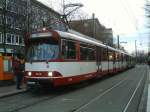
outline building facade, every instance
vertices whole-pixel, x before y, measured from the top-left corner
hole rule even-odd
[[[79,32],[86,35],[99,40],[108,45],[112,46],[113,44],[113,36],[112,29],[108,29],[106,28],[101,24],[100,23],[98,19],[96,18],[92,19],[78,20],[76,20],[69,22],[70,27],[74,30],[78,31]]]
[[[57,12],[50,8],[35,0],[31,0],[29,4],[29,6],[31,9],[29,11],[30,16],[31,14],[30,19],[30,29],[31,31],[35,31],[44,27],[46,27],[50,29],[60,30],[62,31],[67,30],[66,27],[66,26],[61,18],[61,15]]]
[[[61,15],[50,8],[39,2],[35,0],[0,0],[0,53],[3,54],[12,55],[15,53],[24,53],[24,41],[25,33],[29,32],[33,32],[40,29],[44,27],[60,30],[66,30],[67,27],[66,26],[62,20],[61,17]]]
[[[15,52],[19,52],[17,50],[21,49],[24,45],[23,33],[25,29],[26,16],[27,2],[28,1],[22,0],[0,0],[0,53],[7,53],[7,55],[10,55]]]

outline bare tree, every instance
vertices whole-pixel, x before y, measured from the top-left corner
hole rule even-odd
[[[6,0],[2,0],[2,21],[3,31],[2,36],[3,34],[2,38],[3,37],[2,41],[3,39],[3,43],[4,55],[6,55],[6,10],[7,12],[6,7]]]
[[[147,27],[150,28],[150,1],[147,0],[146,3],[145,8],[146,14],[146,18],[147,16],[148,22]],[[150,53],[150,43],[148,47],[149,47],[149,55]],[[150,33],[149,35],[149,43],[150,41]]]
[[[68,21],[77,20],[83,21],[84,20],[91,18],[87,13],[81,10],[77,10],[76,12],[72,13],[72,15],[70,15],[69,19],[68,17]]]
[[[72,1],[68,0],[61,0],[60,7],[61,5],[59,13],[60,12],[62,14],[62,18],[69,27],[70,27],[69,24],[70,23],[67,21],[72,21],[70,20],[75,19],[75,14],[79,13],[79,8],[83,7],[83,4],[79,3],[74,3],[76,2],[73,3]]]

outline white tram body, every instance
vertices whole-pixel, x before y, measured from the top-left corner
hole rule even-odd
[[[102,77],[104,75],[115,73],[125,70],[134,66],[134,62],[132,56],[124,52],[103,44],[99,41],[95,39],[89,37],[78,33],[73,31],[66,32],[60,31],[49,30],[45,30],[45,31],[38,32],[31,34],[30,38],[28,39],[27,52],[27,60],[25,66],[25,79],[28,85],[36,85],[37,83],[42,85],[46,84],[46,85],[50,84],[54,86],[61,86],[78,83],[82,81],[94,78]]]

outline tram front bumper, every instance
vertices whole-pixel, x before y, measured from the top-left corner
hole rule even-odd
[[[25,77],[26,84],[29,86],[39,85],[43,85],[52,84],[52,82],[51,78],[47,77]]]

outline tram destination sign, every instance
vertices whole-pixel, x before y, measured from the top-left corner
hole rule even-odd
[[[52,33],[50,32],[42,32],[38,33],[33,33],[31,36],[31,38],[38,38],[47,37],[51,37],[52,35]]]

